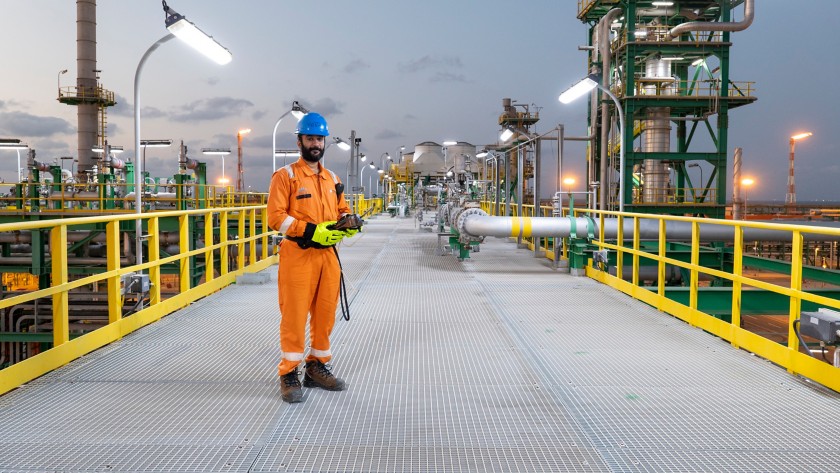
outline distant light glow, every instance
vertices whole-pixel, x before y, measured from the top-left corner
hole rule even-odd
[[[652,4],[654,6],[673,6],[674,2],[672,1],[653,1]]]
[[[228,155],[232,152],[231,151],[230,149],[220,148],[204,148],[203,150],[202,148],[202,153],[206,155]]]
[[[691,63],[692,66],[698,66],[704,63],[705,62],[705,58],[699,58]]]
[[[513,130],[509,128],[505,128],[501,133],[499,137],[500,141],[505,142],[506,142],[512,138],[514,134]]]
[[[791,136],[791,139],[795,141],[809,137],[813,135],[813,133],[809,132],[803,132],[805,133],[801,133]]]
[[[741,180],[741,184],[746,186],[750,186],[754,184],[755,182],[755,180],[751,178],[744,178]]]
[[[444,147],[445,146],[452,146],[457,145],[457,141],[447,140],[443,142]]]

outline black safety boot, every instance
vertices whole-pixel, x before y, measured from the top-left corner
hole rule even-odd
[[[341,379],[334,376],[326,365],[316,360],[311,360],[306,363],[305,373],[303,383],[304,387],[320,387],[327,390],[336,391],[340,391],[345,389],[345,382]]]
[[[293,403],[301,402],[303,395],[298,371],[296,369],[286,374],[281,376],[281,395],[284,402]]]

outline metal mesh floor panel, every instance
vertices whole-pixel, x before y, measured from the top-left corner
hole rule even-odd
[[[505,239],[488,238],[466,261],[439,255],[436,234],[416,229],[412,219],[372,218],[361,234],[342,243],[340,251],[351,307],[351,321],[338,320],[333,333],[333,370],[349,383],[344,393],[305,388],[304,403],[289,406],[280,400],[275,366],[279,359],[276,267],[269,268],[270,284],[231,286],[0,398],[0,471],[242,471],[265,472],[331,471],[410,472],[536,471],[624,472],[796,472],[837,471],[840,464],[840,397],[629,297],[584,278],[571,277]]]

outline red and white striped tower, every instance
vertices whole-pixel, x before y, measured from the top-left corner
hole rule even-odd
[[[790,149],[789,156],[789,166],[788,187],[788,191],[786,195],[785,202],[786,206],[792,206],[796,204],[795,178],[794,175],[795,141],[812,136],[812,132],[804,132],[806,133],[801,133],[791,136],[789,142]]]

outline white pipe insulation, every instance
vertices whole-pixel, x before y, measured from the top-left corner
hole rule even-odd
[[[549,236],[562,237],[586,238],[591,234],[593,238],[600,238],[600,220],[581,217],[496,217],[471,213],[466,215],[459,216],[457,226],[462,232],[472,237],[494,236],[499,237],[545,237]],[[784,221],[785,225],[801,225],[804,239],[812,241],[840,241],[840,235],[836,236],[816,233],[825,228],[840,228],[840,222]],[[734,225],[699,223],[700,241],[733,241],[735,229]],[[743,227],[744,241],[791,241],[790,231]],[[691,222],[677,221],[666,221],[666,237],[668,241],[691,241]],[[657,240],[659,236],[659,221],[655,219],[641,219],[639,223],[639,235],[642,240]],[[611,218],[604,221],[605,239],[616,239],[618,228],[618,219]],[[629,242],[633,237],[633,219],[625,218],[623,224],[624,241]],[[810,228],[811,233],[805,233]]]

